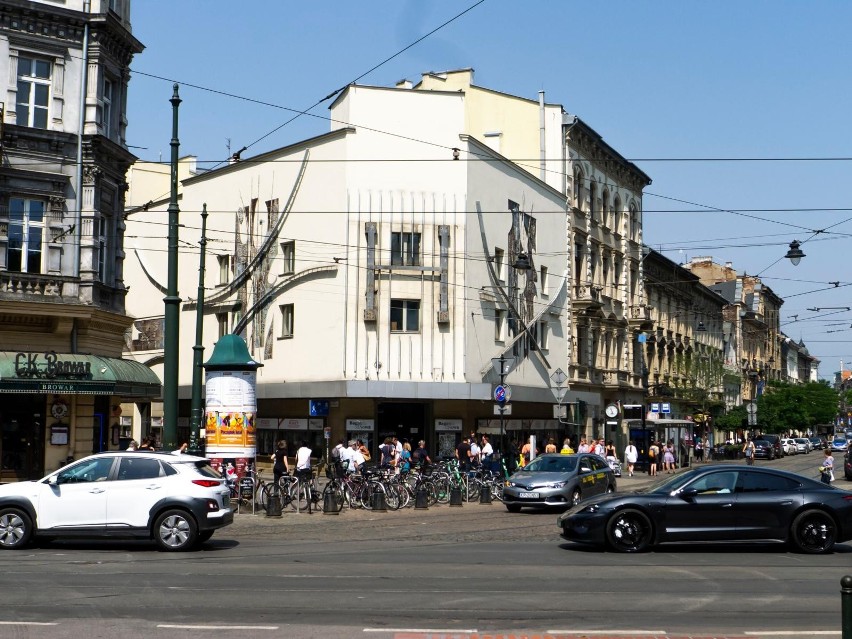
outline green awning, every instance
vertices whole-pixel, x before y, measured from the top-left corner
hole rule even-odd
[[[161,393],[161,382],[155,373],[143,364],[130,360],[86,354],[48,352],[44,353],[0,351],[0,393],[65,394],[107,395],[129,397],[159,397]]]

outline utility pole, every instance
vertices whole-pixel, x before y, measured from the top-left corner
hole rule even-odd
[[[192,394],[190,418],[190,436],[189,449],[195,451],[198,447],[198,435],[202,420],[203,412],[201,393],[201,381],[203,362],[203,354],[204,348],[202,344],[203,334],[204,288],[206,253],[206,222],[208,215],[205,202],[201,215],[202,219],[200,251],[199,282],[197,292],[196,321],[196,340],[193,349],[193,361]]]
[[[164,374],[163,397],[164,403],[163,438],[162,445],[167,448],[177,448],[177,441],[179,346],[179,316],[181,299],[178,295],[178,241],[179,219],[178,194],[178,156],[179,150],[178,127],[178,109],[181,102],[178,91],[178,84],[174,84],[171,102],[173,110],[173,129],[171,143],[171,192],[168,210],[168,259],[167,294],[165,298],[164,351]]]

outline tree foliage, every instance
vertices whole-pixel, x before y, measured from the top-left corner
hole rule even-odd
[[[818,424],[833,423],[838,409],[838,393],[824,383],[812,382],[802,385],[793,385],[785,383],[772,384],[757,402],[758,427],[764,432],[779,433],[794,431],[806,431]]]

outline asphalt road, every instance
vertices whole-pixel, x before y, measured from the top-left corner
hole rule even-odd
[[[621,555],[564,542],[558,536],[555,513],[509,513],[500,505],[470,504],[383,513],[354,511],[336,515],[288,513],[280,519],[240,513],[234,525],[220,532],[198,552],[171,554],[157,552],[151,545],[137,542],[60,543],[0,554],[0,583],[4,599],[0,614],[0,638],[31,639],[142,637],[149,639],[198,636],[235,637],[356,637],[410,639],[425,637],[651,637],[811,637],[815,634],[840,637],[840,577],[852,573],[852,544],[839,545],[831,555],[805,556],[778,546],[727,545],[671,546],[639,555]],[[767,463],[815,476],[819,452]],[[647,483],[645,475],[621,480],[620,491]],[[838,481],[838,487],[852,488],[852,482]]]

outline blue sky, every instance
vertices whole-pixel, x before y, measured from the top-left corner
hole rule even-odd
[[[852,312],[834,313],[831,307],[852,306],[852,280],[843,262],[852,245],[851,161],[821,160],[801,161],[794,158],[852,158],[850,139],[852,44],[852,3],[844,0],[742,0],[737,2],[524,0],[487,0],[358,81],[388,87],[403,78],[417,80],[422,72],[473,67],[478,85],[533,99],[544,89],[548,103],[559,103],[595,128],[607,142],[654,179],[645,194],[644,241],[678,263],[703,254],[760,277],[783,299],[782,328],[794,339],[804,338],[812,354],[822,358],[821,377],[852,364]],[[134,0],[131,17],[134,33],[148,48],[134,59],[130,86],[128,143],[142,160],[170,159],[172,80],[181,83],[180,151],[209,161],[226,159],[229,138],[231,151],[250,145],[245,157],[328,131],[326,102],[276,132],[271,131],[473,5],[478,0],[331,0],[321,3],[286,0]],[[799,239],[806,256],[797,268],[782,258],[791,240]],[[707,158],[756,158],[760,161],[711,161]]]

